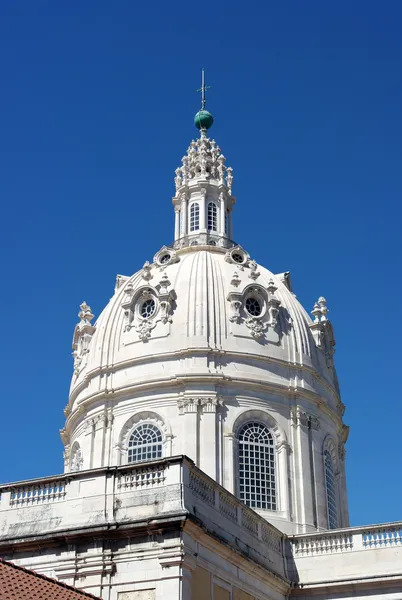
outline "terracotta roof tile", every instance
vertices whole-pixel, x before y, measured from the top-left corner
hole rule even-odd
[[[76,589],[56,580],[19,566],[7,561],[0,559],[0,600],[7,600],[84,600],[86,599],[99,600],[99,598],[88,593]]]

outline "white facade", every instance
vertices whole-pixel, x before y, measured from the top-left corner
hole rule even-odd
[[[245,250],[231,241],[228,234],[232,227],[232,170],[228,168],[218,146],[203,134],[190,145],[181,168],[176,170],[176,195],[173,199],[176,216],[174,244],[157,252],[152,263],[146,262],[143,269],[130,277],[118,276],[114,295],[93,326],[91,309],[84,303],[74,337],[75,368],[62,438],[66,447],[65,471],[126,464],[133,459],[129,446],[131,435],[138,425],[160,432],[160,449],[151,458],[187,455],[205,472],[238,497],[247,494],[239,466],[239,433],[246,422],[261,423],[270,431],[272,446],[272,484],[265,494],[249,491],[249,505],[288,534],[329,528],[329,514],[325,475],[325,451],[331,458],[334,482],[332,527],[349,525],[345,480],[344,447],[348,431],[342,420],[344,408],[340,398],[333,358],[333,335],[325,299],[321,297],[313,310],[313,321],[294,296],[288,273],[274,274],[252,260]]]
[[[334,365],[334,337],[326,300],[320,296],[309,317],[294,295],[289,273],[275,274],[254,262],[245,249],[232,241],[233,173],[215,142],[202,129],[200,139],[192,142],[176,174],[174,243],[162,249],[135,275],[117,277],[114,295],[95,323],[90,307],[83,302],[73,339],[74,369],[62,438],[65,448],[65,475],[0,486],[0,555],[101,596],[105,600],[156,600],[168,598],[187,600],[283,600],[291,596],[327,598],[402,598],[400,563],[402,528],[401,523],[349,529],[345,473],[345,444],[348,433]]]

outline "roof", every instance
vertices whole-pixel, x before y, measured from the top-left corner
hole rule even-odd
[[[88,597],[94,600],[99,600],[99,598],[91,594],[79,590],[56,580],[27,569],[10,562],[0,559],[0,596],[1,600],[44,600],[50,598],[53,600],[83,600]]]

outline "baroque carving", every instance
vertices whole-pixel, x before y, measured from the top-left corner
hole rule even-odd
[[[321,296],[315,304],[311,313],[314,318],[313,322],[310,326],[317,347],[323,351],[325,358],[326,364],[329,369],[333,369],[334,365],[333,357],[335,352],[335,341],[333,329],[331,322],[328,320],[327,316],[329,311],[327,307],[327,302],[325,298]]]
[[[76,326],[74,332],[72,345],[74,362],[74,374],[77,376],[89,352],[89,348],[92,337],[95,331],[95,326],[91,325],[91,321],[94,316],[89,305],[88,306],[85,301],[80,306],[80,311],[78,314],[80,321]]]
[[[263,320],[254,317],[249,317],[245,320],[245,324],[250,330],[252,337],[256,339],[262,338],[267,328],[267,324],[261,321]]]
[[[187,396],[179,398],[177,402],[179,410],[179,414],[196,413],[198,412],[198,407],[200,407],[201,412],[216,412],[219,408],[224,406],[224,401],[222,396],[219,395],[215,396],[188,397]]]

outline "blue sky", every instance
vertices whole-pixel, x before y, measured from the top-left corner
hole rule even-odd
[[[116,273],[131,274],[173,237],[173,173],[195,132],[192,121],[199,104],[200,67],[205,66],[210,89],[208,105],[216,120],[212,132],[234,170],[237,203],[234,216],[234,236],[256,260],[275,272],[290,270],[297,296],[309,311],[320,294],[327,298],[337,342],[336,362],[346,411],[345,421],[352,427],[347,447],[348,484],[352,524],[401,520],[401,394],[399,386],[401,333],[400,229],[402,188],[402,42],[400,31],[402,4],[397,1],[309,2],[155,3],[88,1],[65,3],[21,0],[0,5],[0,169],[2,285],[1,320],[2,409],[0,426],[1,482],[62,472],[62,446],[59,438],[72,370],[71,342],[79,305],[85,298],[97,315],[112,295]]]

